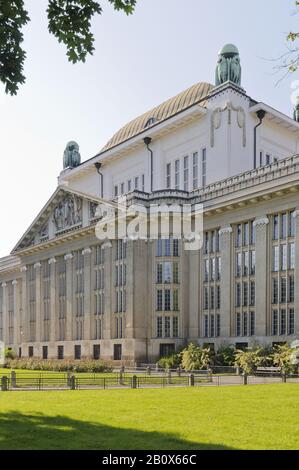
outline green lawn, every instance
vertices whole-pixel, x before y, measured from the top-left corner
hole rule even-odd
[[[295,384],[278,384],[241,387],[193,388],[80,391],[0,392],[0,449],[170,449],[299,449],[299,386]]]

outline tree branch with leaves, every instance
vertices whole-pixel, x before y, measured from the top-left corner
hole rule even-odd
[[[55,36],[59,42],[64,44],[66,48],[68,60],[73,63],[81,62],[85,62],[87,55],[92,55],[94,51],[94,44],[95,38],[91,28],[91,21],[94,16],[102,14],[102,8],[99,2],[95,0],[48,0],[48,5],[46,13],[48,18],[48,26],[49,32]],[[24,37],[22,29],[30,20],[28,13],[25,8],[24,4],[24,0],[0,0],[0,80],[5,86],[5,92],[13,95],[17,94],[19,88],[25,81],[23,70],[26,57],[26,53],[22,46]],[[137,0],[109,0],[115,10],[122,11],[128,15],[133,13]]]

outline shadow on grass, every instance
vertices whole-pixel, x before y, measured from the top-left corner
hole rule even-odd
[[[180,439],[174,434],[169,433],[149,432],[130,429],[117,428],[101,424],[80,421],[61,416],[50,417],[42,414],[35,414],[29,415],[16,412],[0,413],[0,450],[7,450],[87,450],[131,450],[135,449],[148,450],[232,450],[224,445],[198,443]]]

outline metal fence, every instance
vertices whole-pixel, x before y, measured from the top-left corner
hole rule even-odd
[[[57,390],[98,389],[149,388],[180,387],[185,387],[189,386],[194,387],[204,386],[247,385],[278,383],[282,382],[295,383],[299,383],[299,374],[283,375],[264,372],[249,376],[245,375],[209,374],[205,370],[205,374],[189,374],[185,373],[180,375],[168,373],[167,375],[157,374],[145,375],[147,374],[137,374],[117,373],[106,377],[101,374],[80,375],[62,374],[40,374],[36,375],[13,373],[2,376],[0,381],[1,391],[15,390]]]

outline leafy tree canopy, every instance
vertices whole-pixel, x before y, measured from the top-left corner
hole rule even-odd
[[[93,54],[94,48],[94,36],[91,30],[91,20],[95,15],[99,15],[103,12],[100,3],[95,0],[48,0],[48,5],[46,13],[48,18],[48,26],[49,32],[55,36],[59,42],[66,46],[68,60],[73,63],[84,62],[88,54]],[[25,8],[24,4],[24,0],[0,0],[0,80],[5,86],[5,92],[13,95],[17,94],[20,85],[25,82],[25,77],[23,71],[26,53],[22,47],[23,39],[22,29],[30,20],[28,13]],[[115,10],[122,10],[128,15],[133,13],[137,0],[109,0]]]

